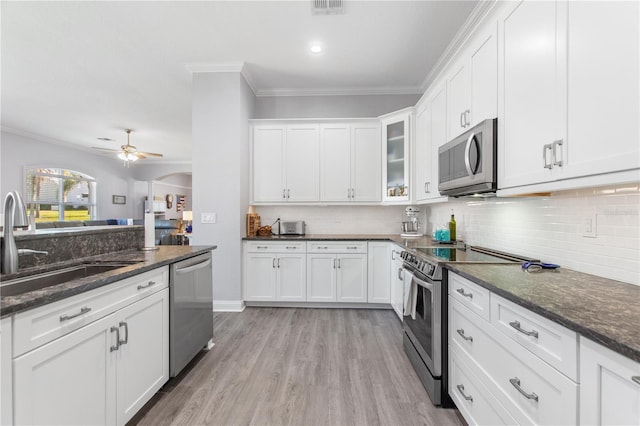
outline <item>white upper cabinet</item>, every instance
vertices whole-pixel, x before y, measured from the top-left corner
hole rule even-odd
[[[565,149],[566,129],[566,68],[566,3],[549,1],[523,1],[512,4],[499,20],[499,41],[500,45],[498,107],[499,144],[498,148],[499,162],[499,189],[546,181],[554,179],[554,162],[563,157],[561,151]]]
[[[285,201],[284,196],[285,185],[284,176],[284,154],[286,135],[286,126],[279,126],[262,125],[253,127],[252,141],[253,201],[258,202]]]
[[[444,202],[447,198],[441,196],[438,190],[439,177],[438,172],[438,148],[447,142],[446,135],[446,92],[445,85],[437,86],[427,98],[416,107],[415,131],[413,159],[414,180],[413,187],[413,202],[418,203],[438,199]]]
[[[640,98],[639,75],[640,5],[637,1],[619,2],[602,1],[586,2],[568,2],[568,143],[562,177],[576,177],[618,171],[640,168]],[[593,29],[597,22],[597,32]]]
[[[407,108],[382,117],[381,118],[383,147],[382,152],[384,160],[383,163],[383,185],[384,190],[383,201],[388,202],[405,202],[409,201],[409,160],[410,162],[409,154],[413,108]]]
[[[380,127],[377,121],[368,123],[351,123],[323,124],[320,128],[320,201],[335,202],[379,202],[381,198],[380,184],[381,180],[381,144]]]
[[[307,202],[319,200],[319,126],[314,124],[296,125],[287,127],[287,134],[285,156],[286,201],[291,202]]]
[[[448,74],[447,83],[447,141],[452,139],[483,120],[496,117],[497,113],[497,37],[495,25],[488,27],[473,37],[467,48],[458,55],[457,61]]]

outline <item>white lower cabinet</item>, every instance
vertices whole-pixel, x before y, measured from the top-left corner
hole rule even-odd
[[[483,388],[490,394],[482,400],[492,405],[491,409],[483,408],[481,412],[488,416],[486,422],[490,424],[494,421],[486,411],[492,411],[501,418],[501,422],[523,424],[576,424],[578,420],[578,384],[549,363],[535,351],[549,347],[554,350],[573,344],[573,352],[577,352],[577,337],[566,329],[567,340],[560,345],[549,344],[557,335],[548,331],[555,327],[565,329],[558,325],[544,329],[539,326],[547,320],[519,306],[509,305],[510,314],[516,315],[522,321],[511,320],[516,333],[532,333],[526,338],[534,341],[540,339],[542,344],[538,346],[511,334],[511,330],[504,328],[505,315],[496,316],[493,311],[499,305],[492,301],[496,298],[503,304],[503,299],[490,292],[489,297],[493,303],[487,306],[490,312],[476,311],[460,300],[461,296],[455,287],[449,288],[449,350],[451,355],[450,368],[459,370],[457,375],[476,382],[475,389]],[[464,407],[470,401],[463,398],[457,387],[460,383],[449,380],[449,394]],[[467,293],[480,294],[486,290],[465,279]],[[473,409],[460,410],[468,415],[467,421],[473,423],[486,421],[473,417]],[[460,276],[450,273],[450,281],[460,281]],[[532,325],[538,328],[538,337],[529,329]],[[499,416],[505,409],[509,416]],[[461,359],[467,361],[454,364]],[[490,315],[481,317],[478,313]]]
[[[401,321],[403,320],[405,284],[404,279],[403,261],[400,256],[402,248],[398,246],[393,246],[391,253],[391,273],[392,299],[391,303],[394,310]]]
[[[164,268],[163,280],[152,292],[143,286],[149,284],[135,278],[128,278],[126,288],[132,288],[140,293],[137,300],[92,322],[25,353],[17,355],[13,360],[13,394],[14,410],[13,424],[37,424],[124,425],[161,387],[169,378],[168,344],[169,310],[168,270]],[[37,309],[27,313],[31,318],[38,318]],[[87,306],[84,311],[88,312],[92,309]],[[76,302],[69,300],[69,306]],[[51,309],[45,305],[44,310]],[[59,307],[64,308],[64,302]]]
[[[306,301],[307,297],[306,292],[306,243],[265,243],[261,245],[252,244],[245,244],[244,263],[244,300],[249,301]]]
[[[640,363],[632,360],[610,350],[586,338],[582,338],[580,342],[580,377],[581,381],[580,402],[580,423],[592,425],[640,425]]]
[[[307,262],[309,266],[307,277],[307,283],[308,301],[323,302],[349,302],[360,303],[367,302],[367,254],[332,254],[314,253],[307,255]]]
[[[368,242],[368,280],[367,301],[370,303],[391,303],[391,286],[390,277],[391,265],[389,261],[391,250],[391,244],[386,242]]]

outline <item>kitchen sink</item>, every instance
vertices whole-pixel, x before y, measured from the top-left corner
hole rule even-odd
[[[139,262],[126,262],[102,262],[88,263],[80,265],[15,279],[0,283],[0,294],[3,296],[14,296],[33,291],[42,289],[64,283],[70,281],[95,275],[132,265]]]

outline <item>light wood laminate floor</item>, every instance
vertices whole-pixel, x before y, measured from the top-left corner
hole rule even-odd
[[[462,425],[455,410],[434,407],[403,351],[401,325],[393,310],[267,308],[247,308],[243,313],[216,313],[214,318],[215,346],[210,352],[200,354],[192,364],[176,378],[171,380],[130,423],[142,425],[203,425],[207,424],[228,425]]]

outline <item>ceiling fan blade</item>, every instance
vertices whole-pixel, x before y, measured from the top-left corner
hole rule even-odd
[[[121,152],[121,150],[115,149],[105,148],[97,147],[93,147],[91,148],[99,151],[103,151],[106,153]]]
[[[135,153],[140,154],[146,157],[163,157],[163,154],[148,152],[142,152],[138,151]]]

